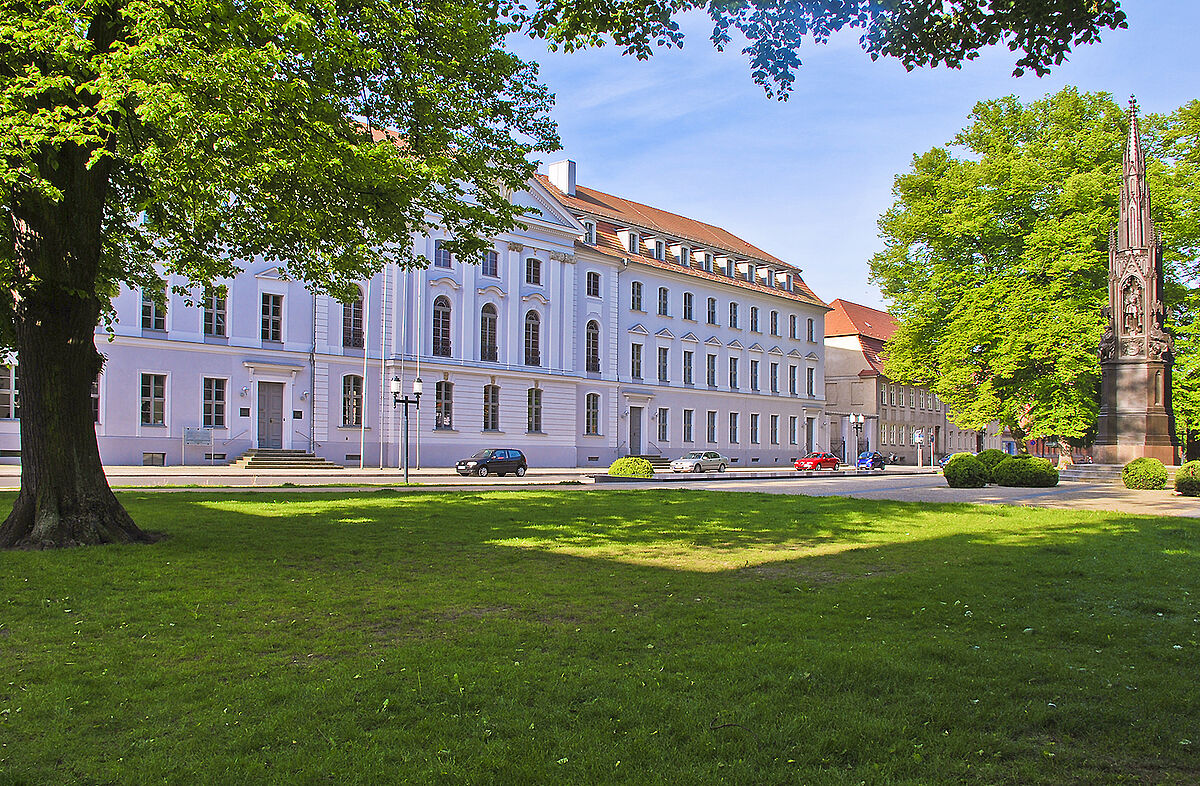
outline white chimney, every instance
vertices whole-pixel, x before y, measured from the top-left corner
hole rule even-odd
[[[562,192],[570,196],[576,196],[576,163],[570,159],[551,163],[548,168],[549,181]]]

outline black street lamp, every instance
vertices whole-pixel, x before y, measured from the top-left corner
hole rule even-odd
[[[855,458],[857,459],[857,454],[861,452],[862,448],[861,442],[865,419],[862,414],[855,414],[850,416],[850,420],[855,430],[856,438]],[[847,455],[846,459],[849,463],[849,458]]]
[[[403,404],[403,446],[402,450],[403,456],[404,481],[407,486],[409,479],[409,406],[414,404],[419,411],[419,403],[423,390],[423,383],[419,377],[414,380],[411,398],[401,395],[402,385],[400,378],[396,375],[391,382],[391,390],[394,408],[399,405]]]

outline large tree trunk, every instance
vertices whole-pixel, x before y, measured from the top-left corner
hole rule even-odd
[[[101,222],[108,177],[103,164],[86,165],[91,151],[67,148],[46,153],[54,162],[55,181],[65,196],[55,202],[35,196],[19,201],[13,212],[17,276],[4,307],[12,310],[19,371],[21,456],[21,489],[11,512],[0,528],[0,548],[43,548],[110,543],[149,542],[155,538],[139,529],[112,493],[101,465],[89,392],[104,362],[93,341],[102,303],[95,293],[101,250]]]

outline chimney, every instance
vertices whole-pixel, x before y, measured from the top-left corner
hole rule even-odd
[[[570,159],[551,163],[548,168],[548,174],[550,182],[561,191],[570,196],[576,196],[576,163]]]

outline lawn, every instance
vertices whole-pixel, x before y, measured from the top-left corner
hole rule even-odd
[[[1200,524],[1190,520],[988,506],[953,506],[677,490],[672,491],[566,491],[303,493],[123,492],[121,497],[141,525],[170,535],[158,545],[0,555],[0,783],[478,783],[519,784],[1196,783],[1200,778]]]

